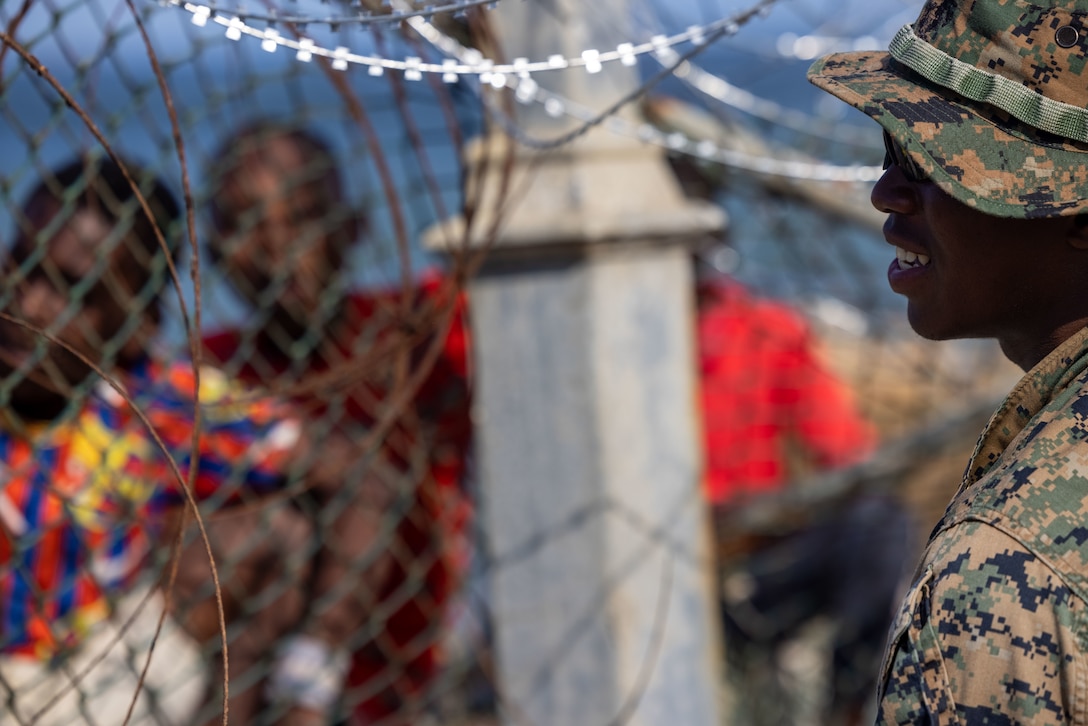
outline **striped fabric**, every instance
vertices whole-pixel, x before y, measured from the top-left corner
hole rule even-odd
[[[159,516],[165,507],[186,501],[165,454],[123,396],[103,382],[76,414],[64,421],[24,428],[22,435],[0,430],[0,637],[0,652],[52,659],[79,645],[91,628],[110,613],[110,605],[138,576],[156,539]],[[201,401],[205,404],[194,494],[201,499],[236,485],[265,490],[278,486],[287,455],[297,438],[298,427],[278,403],[265,399],[241,398],[218,372],[201,370]],[[124,379],[125,388],[147,418],[186,478],[189,474],[195,385],[191,364],[180,363],[166,367],[147,361]]]

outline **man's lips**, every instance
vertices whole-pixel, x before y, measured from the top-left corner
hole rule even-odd
[[[915,235],[906,234],[903,222],[896,215],[891,214],[886,221],[882,231],[888,244],[895,248],[895,258],[889,269],[889,275],[902,271],[920,270],[929,267],[932,263],[932,258],[928,246],[917,242]]]
[[[917,253],[902,247],[897,246],[895,249],[896,253],[896,262],[901,269],[928,267],[931,263],[931,257],[927,254]]]

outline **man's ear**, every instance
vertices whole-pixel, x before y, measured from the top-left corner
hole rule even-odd
[[[1068,238],[1070,245],[1077,249],[1084,250],[1088,250],[1088,214],[1080,214],[1073,218],[1071,226],[1068,233]]]

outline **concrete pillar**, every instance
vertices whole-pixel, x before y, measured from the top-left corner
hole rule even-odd
[[[483,268],[468,284],[478,389],[475,400],[484,523],[490,552],[499,559],[491,573],[491,605],[496,620],[497,658],[506,722],[561,726],[605,724],[711,726],[720,725],[720,638],[701,476],[700,431],[696,407],[691,246],[726,223],[720,209],[684,199],[659,150],[597,130],[563,149],[537,154],[519,148],[509,204]],[[499,38],[508,57],[577,56],[585,48],[609,49],[626,40],[622,0],[527,0],[499,5]],[[579,68],[536,77],[543,87],[601,109],[636,85],[634,70],[614,63],[592,77]],[[487,199],[494,199],[503,155],[497,138],[473,144],[467,164],[492,164],[482,176]],[[570,124],[532,111],[520,118],[523,128],[540,137],[554,136]],[[429,240],[457,239],[460,219],[430,233]],[[472,225],[479,235],[491,226],[483,218]]]

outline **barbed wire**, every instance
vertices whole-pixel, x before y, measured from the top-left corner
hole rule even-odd
[[[483,99],[491,116],[507,134],[523,145],[539,150],[547,150],[566,144],[600,124],[612,131],[677,152],[742,170],[766,175],[816,181],[870,183],[879,178],[884,169],[878,166],[849,165],[845,166],[804,160],[786,160],[723,148],[710,140],[695,140],[679,132],[666,133],[648,123],[635,123],[616,114],[618,110],[643,95],[647,90],[685,64],[703,48],[699,47],[682,56],[668,49],[662,49],[670,54],[671,63],[661,59],[663,70],[602,112],[597,112],[544,88],[526,73],[513,78],[506,75],[492,77],[491,85],[496,88],[511,88],[520,103],[540,103],[552,117],[566,115],[581,122],[582,126],[555,139],[543,140],[534,137],[521,128],[505,109],[484,94]],[[408,22],[411,27],[436,48],[449,55],[460,57],[472,51],[431,24],[418,18]],[[764,0],[730,19],[729,34],[734,34],[746,23],[766,13],[777,0]],[[405,0],[392,0],[401,4]]]
[[[474,48],[467,48],[426,21],[427,13],[410,10],[411,4],[397,0],[392,4],[401,19],[439,50],[452,57],[440,63],[428,63],[415,56],[402,61],[357,54],[342,46],[330,50],[304,37],[292,38],[280,35],[272,26],[263,30],[251,27],[238,15],[222,17],[214,6],[168,0],[168,4],[193,13],[193,22],[201,27],[210,20],[226,27],[228,37],[238,41],[244,34],[261,40],[263,49],[272,53],[280,46],[294,50],[299,62],[309,62],[315,55],[329,58],[336,70],[347,70],[348,64],[366,65],[371,75],[379,75],[387,69],[401,70],[407,80],[421,80],[424,73],[440,73],[444,81],[451,84],[463,76],[474,75],[493,88],[513,87],[520,101],[532,95],[548,109],[557,109],[583,123],[581,127],[549,141],[530,137],[500,109],[489,103],[493,115],[520,144],[543,151],[565,145],[603,122],[670,74],[682,79],[691,78],[699,89],[761,117],[772,119],[792,128],[812,130],[811,117],[796,111],[792,116],[781,107],[758,99],[691,65],[689,60],[715,40],[733,35],[753,18],[766,13],[777,0],[764,0],[749,10],[671,36],[657,35],[644,44],[622,43],[613,51],[584,50],[579,57],[552,56],[546,61],[534,62],[522,57],[499,65]],[[883,171],[875,167],[840,165],[756,156],[672,133],[666,135],[648,125],[633,127],[629,122],[608,123],[617,131],[678,152],[755,173],[818,181],[873,182]],[[628,66],[637,63],[638,56],[652,54],[664,67],[663,71],[601,113],[589,113],[557,94],[545,92],[530,76],[535,72],[582,67],[589,73],[598,73],[606,62],[619,61]],[[831,139],[858,144],[856,135],[830,133]],[[683,42],[693,42],[696,46],[682,56],[672,49]],[[273,22],[273,15],[259,18]]]
[[[384,13],[362,10],[352,15],[324,16],[298,14],[260,13],[249,12],[242,7],[225,7],[213,3],[198,5],[179,0],[150,0],[164,7],[180,7],[194,14],[194,24],[200,25],[213,15],[222,15],[250,21],[264,22],[273,25],[279,23],[292,23],[302,27],[309,25],[327,25],[334,30],[342,26],[362,26],[380,24],[396,24],[413,17],[432,17],[442,15],[458,16],[474,8],[495,9],[502,0],[463,0],[457,3],[429,4],[418,10]]]
[[[868,135],[845,129],[841,125],[758,96],[732,84],[720,76],[712,73],[689,61],[678,64],[673,74],[692,88],[706,96],[752,116],[812,137],[818,137],[853,146],[879,148],[879,144]],[[670,49],[663,49],[660,53],[654,54],[654,58],[664,66],[675,62],[676,54]]]
[[[619,116],[612,116],[604,120],[604,126],[610,130],[668,150],[737,169],[764,175],[811,181],[870,183],[880,178],[884,168],[873,165],[838,165],[817,161],[778,158],[770,156],[753,154],[723,147],[710,140],[696,140],[679,131],[666,132],[648,123],[637,123]],[[539,100],[552,114],[563,113],[590,123],[596,120],[594,112],[554,93],[541,91]],[[534,139],[526,134],[507,116],[503,115],[499,118],[505,129],[521,141],[527,140],[536,148]],[[492,109],[498,115],[502,110]]]
[[[644,95],[646,91],[671,75],[676,65],[702,52],[717,39],[734,35],[746,24],[757,17],[765,16],[778,0],[762,0],[731,17],[714,23],[716,30],[705,37],[703,42],[686,51],[672,67],[668,66],[600,112],[587,111],[588,115],[576,115],[570,112],[576,105],[544,90],[527,72],[518,74],[514,79],[504,73],[492,75],[491,84],[496,89],[512,86],[519,101],[526,102],[543,99],[545,109],[550,115],[558,116],[566,113],[582,122],[579,127],[550,140],[535,138],[519,127],[513,119],[485,94],[484,99],[493,118],[498,121],[509,135],[523,145],[541,151],[557,148],[567,144],[610,119],[621,109]],[[415,18],[409,25],[437,48],[456,57],[462,57],[471,51],[429,23]],[[405,0],[393,0],[401,4]]]
[[[392,389],[386,391],[366,436],[354,442],[357,450],[367,451],[372,447],[385,445],[386,433],[404,419],[417,389],[421,386],[441,351],[444,335],[441,334],[453,316],[453,306],[433,311],[432,317],[439,322],[440,334],[423,344],[413,348],[420,354],[408,360],[410,344],[406,338],[399,346],[403,353],[392,367],[400,373]],[[210,568],[216,600],[216,614],[222,646],[222,667],[225,675],[228,671],[228,648],[223,606],[216,562],[218,554],[214,555],[204,527],[204,520],[193,498],[192,488],[182,478],[179,467],[171,452],[160,446],[163,457],[168,463],[179,482],[179,488],[186,494],[186,505],[191,509],[206,548],[207,560],[206,565]],[[56,105],[59,110],[66,105],[82,119],[92,131],[96,130],[89,113],[85,111],[77,99],[65,91],[65,84],[55,79],[43,65],[12,37],[17,21],[10,21],[6,32],[0,31],[0,38],[5,48],[13,48],[22,57],[27,69],[46,79],[65,103]],[[195,352],[192,357],[194,378],[199,379],[200,337],[200,317],[198,313],[193,324],[185,323],[183,333],[192,344]],[[187,520],[183,517],[179,524],[170,557],[172,568],[168,577],[162,577],[168,599],[173,586],[177,563],[177,556]],[[201,301],[199,281],[201,268],[200,258],[193,246],[191,260],[192,281],[197,291],[194,304],[199,312]],[[56,692],[39,713],[49,709],[70,691],[80,687],[80,675],[76,675],[66,689]],[[143,678],[153,652],[149,650],[146,655],[144,670],[138,674],[140,679],[132,695],[126,720],[132,716],[132,710],[143,684]],[[152,49],[145,46],[145,51],[152,65],[151,71],[165,93],[166,83],[162,70],[155,61]],[[357,360],[350,360],[344,368],[351,367],[355,384],[361,384],[367,374]],[[187,226],[191,236],[195,229],[192,219],[193,201],[186,188],[183,203],[190,220]],[[224,680],[220,685],[224,699],[222,713],[224,724],[227,717],[228,680],[224,674]],[[179,289],[177,310],[188,322],[189,308]],[[280,491],[283,498],[306,488],[299,480],[300,487],[290,483]],[[200,422],[204,417],[194,413],[193,441],[200,435]],[[390,510],[386,515],[386,519],[395,524],[406,517]],[[143,422],[146,418],[139,405],[130,401],[134,414]],[[173,105],[166,98],[166,105],[171,121],[176,124],[177,120]],[[105,150],[110,151],[110,140],[97,133],[96,138]],[[47,333],[34,329],[38,334],[63,347],[65,342],[56,340]],[[187,163],[178,149],[183,178],[187,178]],[[399,210],[403,203],[395,196],[389,200],[389,206]],[[261,507],[275,503],[276,495],[270,495],[261,502]],[[412,477],[407,472],[403,477],[413,485],[422,477]],[[156,232],[161,238],[162,234],[154,220],[154,216],[148,213]],[[122,633],[135,618],[133,613],[122,626]],[[97,667],[97,661],[92,661],[86,665],[86,672]],[[409,584],[413,591],[421,588],[420,582],[413,581]],[[415,489],[407,485],[404,489],[406,495],[414,495]],[[399,542],[388,533],[384,535],[392,540],[386,544],[393,546]],[[190,448],[194,451],[192,461],[198,456],[199,449],[194,443]],[[156,626],[161,627],[166,614],[164,608]],[[149,433],[158,442],[158,433],[152,428]],[[142,204],[147,205],[137,188],[136,193]],[[129,310],[132,317],[141,314],[139,310]],[[418,580],[421,576],[413,572],[407,576]],[[13,692],[9,689],[9,702],[16,697]],[[190,474],[196,476],[196,467],[191,465]],[[0,684],[6,688],[8,684],[0,676]],[[168,263],[173,274],[172,262],[167,254]],[[58,32],[55,36],[62,42],[63,35]],[[382,152],[378,149],[373,156],[380,157]],[[424,449],[418,448],[414,453],[422,454]],[[13,320],[12,324],[20,324],[19,320]],[[335,74],[336,78],[342,78],[341,74]],[[80,76],[77,82],[85,82]],[[139,24],[138,15],[134,21]],[[162,659],[156,654],[157,661]],[[45,238],[39,237],[39,243]]]
[[[356,53],[346,46],[328,48],[307,37],[293,38],[282,35],[272,26],[262,29],[251,26],[241,15],[221,16],[212,6],[178,0],[169,0],[169,5],[190,12],[195,26],[204,27],[209,21],[225,27],[227,37],[235,41],[247,36],[260,40],[262,49],[271,53],[281,46],[294,51],[299,61],[308,62],[316,56],[329,58],[338,70],[346,70],[350,64],[366,66],[372,74],[379,75],[385,70],[403,71],[407,80],[420,80],[423,74],[439,74],[448,82],[455,82],[461,76],[480,76],[483,83],[503,84],[495,78],[509,74],[519,75],[581,67],[590,75],[601,71],[604,64],[617,61],[629,66],[636,64],[639,57],[667,48],[689,43],[697,47],[711,43],[719,37],[735,34],[750,14],[745,12],[731,18],[725,18],[703,25],[694,25],[682,32],[671,35],[657,35],[644,43],[623,42],[613,50],[585,49],[577,56],[569,57],[557,53],[542,61],[516,57],[511,63],[497,63],[477,50],[463,47],[458,57],[460,62],[450,59],[440,64],[427,62],[420,58],[411,56],[401,60]],[[412,14],[410,4],[397,2],[393,5],[404,14],[403,20],[418,30],[416,22],[422,20],[425,13]],[[763,0],[756,8],[769,7],[778,0]]]
[[[602,119],[598,113],[586,106],[540,86],[534,78],[510,73],[501,78],[491,71],[470,79],[449,91],[459,91],[464,88],[483,93],[491,102],[486,111],[500,123],[507,122],[516,128],[516,120],[510,109],[499,104],[506,100],[512,107],[515,100],[525,104],[540,104],[545,112],[553,116],[566,116],[587,124],[600,125],[609,131],[634,138],[642,142],[660,146],[670,151],[730,167],[752,171],[756,173],[794,178],[845,181],[869,181],[880,173],[875,167],[839,166],[800,159],[778,158],[773,155],[780,152],[754,153],[722,147],[729,140],[723,136],[712,136],[716,140],[695,138],[697,132],[682,133],[668,130],[619,114],[609,115]],[[670,511],[666,511],[667,516],[659,518],[656,511],[653,517],[647,516],[629,502],[618,496],[614,498],[603,498],[580,509],[573,509],[566,518],[558,518],[548,526],[535,529],[523,540],[503,544],[502,548],[490,553],[491,559],[485,568],[485,578],[500,572],[532,565],[531,560],[548,547],[556,544],[560,539],[580,530],[619,525],[630,532],[639,540],[637,558],[644,563],[650,556],[661,557],[662,575],[657,594],[660,602],[654,612],[651,633],[645,649],[632,655],[639,660],[636,677],[629,690],[629,698],[624,700],[612,723],[625,723],[637,704],[640,696],[646,690],[650,674],[657,660],[655,652],[667,619],[677,617],[675,611],[669,612],[669,595],[673,568],[694,566],[709,568],[714,566],[715,558],[685,549],[666,523],[677,520]],[[374,402],[368,401],[367,406],[375,405],[374,440],[367,439],[364,443],[367,448],[379,446],[386,430],[399,409],[407,409],[413,390],[419,386],[420,380],[414,372],[434,364],[436,344],[425,345],[428,340],[438,341],[450,324],[449,310],[435,310],[435,315],[424,315],[429,321],[433,316],[437,328],[432,329],[423,324],[393,316],[397,330],[389,336],[379,335],[364,348],[352,350],[347,359],[340,361],[326,378],[308,371],[296,379],[285,379],[282,387],[277,389],[279,393],[295,394],[304,393],[313,387],[324,386],[335,390],[325,396],[334,408],[341,405],[347,398],[352,385],[362,383],[364,378],[363,371],[384,371],[401,363],[385,365],[385,361],[393,361],[396,351],[426,348],[420,361],[413,357],[410,367],[411,375],[398,378],[396,391],[382,391],[380,398],[376,393]],[[858,274],[860,263],[852,257],[851,246],[858,242],[847,235],[832,235],[809,227],[800,232],[785,226],[780,228],[771,223],[781,222],[783,218],[793,221],[799,216],[797,206],[790,207],[791,200],[775,196],[754,196],[741,201],[756,218],[762,213],[775,218],[754,232],[744,229],[744,224],[738,224],[732,233],[738,239],[746,235],[757,238],[761,251],[783,246],[781,258],[789,263],[774,265],[776,276],[796,276],[798,286],[812,285],[820,273],[814,260],[850,273],[851,284],[860,285],[864,276]],[[240,115],[250,115],[257,103],[249,103],[260,96],[255,91],[259,84],[267,84],[266,89],[275,84],[288,84],[289,74],[268,73],[268,66],[293,68],[303,68],[293,64],[281,53],[279,57],[271,59],[261,53],[255,44],[246,43],[238,45],[223,41],[222,35],[214,34],[213,43],[193,42],[192,57],[184,60],[195,65],[205,63],[213,67],[222,60],[222,56],[215,54],[227,48],[227,57],[242,61],[235,67],[228,64],[248,85],[244,89],[252,94],[238,92],[214,94],[203,94],[187,108],[182,116],[187,139],[210,133],[221,135],[225,132],[225,122],[230,120],[230,115],[217,105],[237,107]],[[824,506],[831,507],[833,497],[848,490],[865,488],[872,483],[877,488],[892,487],[891,478],[900,476],[904,470],[913,469],[930,458],[930,450],[925,445],[939,438],[944,445],[952,437],[935,432],[924,441],[912,441],[899,450],[903,457],[890,460],[887,466],[873,466],[826,482],[828,491],[832,496],[826,500],[816,497],[780,500],[773,510],[755,509],[728,522],[735,532],[772,530],[782,522],[778,515],[810,512]],[[378,195],[368,199],[367,213],[376,216],[384,213],[382,206],[396,207],[404,206],[406,210],[415,209],[420,195],[418,186],[413,190],[397,168],[398,174],[390,183],[395,183],[397,194],[383,198]],[[414,148],[423,144],[436,145],[442,142],[440,134],[427,129],[418,137],[412,137],[406,129],[397,129],[401,146],[366,134],[375,146],[375,154],[392,153],[395,148]],[[606,609],[615,591],[614,585],[626,574],[621,571],[598,587],[586,588],[590,599],[585,608],[585,623],[594,614]],[[383,535],[378,547],[401,553],[400,542],[392,535],[392,526],[406,515],[399,510],[390,510],[382,514]],[[303,99],[303,94],[298,94],[299,104],[282,115],[282,119],[294,125],[313,122],[316,116],[314,109],[304,107],[301,103],[319,103],[319,100]],[[688,486],[676,495],[676,506],[678,510],[682,505],[701,502],[703,482],[694,477]],[[873,369],[886,369],[886,366],[874,366],[870,356],[860,365],[858,378],[867,386],[866,393],[887,390],[887,385],[878,386],[868,377]],[[411,597],[411,592],[422,591],[422,565],[413,560],[411,578],[398,593],[398,597]],[[368,623],[351,634],[355,641],[366,638],[386,617],[376,609],[374,613],[367,613]],[[318,64],[325,71],[334,59],[315,59],[319,62],[305,68],[306,75],[300,84],[317,85],[310,80],[317,76]],[[380,107],[381,97],[373,83],[364,89],[367,111]],[[492,684],[498,694],[498,709],[504,711],[518,711],[518,704],[504,695],[500,684]],[[730,195],[747,194],[758,195],[764,185],[758,184],[730,185]],[[436,633],[443,627],[438,623],[444,613],[439,605],[429,604],[424,614],[433,621],[433,629]],[[434,689],[430,687],[408,697],[414,703],[424,703],[426,708],[431,709]],[[405,496],[416,491],[421,477],[404,475],[398,486],[404,487]],[[580,622],[575,622],[563,646],[571,647],[584,636],[584,631],[576,629]],[[566,656],[562,646],[542,666],[546,668],[559,667]],[[329,74],[333,83],[342,82],[341,89],[358,76],[337,72]],[[259,680],[263,666],[242,673],[238,686],[253,681],[255,675]],[[428,452],[421,445],[408,452],[413,456],[413,466],[423,466],[423,456]],[[237,565],[238,559],[234,553],[224,556],[216,553],[214,558],[221,560],[227,568]],[[299,481],[281,493],[280,503],[290,495],[306,489]],[[349,101],[341,100],[340,107],[327,114],[341,120],[346,116],[343,106],[350,105]],[[271,498],[239,506],[250,507],[254,510],[266,507],[275,500]],[[430,216],[446,217],[445,211],[440,211],[440,205],[435,203],[424,213]],[[920,384],[909,386],[911,396],[923,395],[928,388]],[[411,235],[418,226],[429,224],[430,220],[421,221],[412,219],[408,227]],[[23,696],[8,688],[9,705],[22,700]],[[368,160],[350,159],[337,159],[361,167],[372,162]],[[811,245],[812,236],[826,236],[828,245]],[[275,538],[275,532],[268,527],[260,531],[261,537],[269,539]],[[220,126],[200,125],[197,121],[206,115]],[[172,13],[179,23],[188,26],[188,19],[183,13]],[[356,567],[356,560],[351,577],[346,577],[345,582],[361,576],[361,567]],[[267,601],[258,602],[255,598],[252,603],[254,611],[267,607]],[[429,15],[420,14],[411,18],[405,15],[405,23],[415,19],[425,22]],[[791,249],[789,240],[784,242],[782,238],[791,234],[796,236],[796,246]],[[400,73],[389,73],[388,78],[391,83],[400,83]],[[467,208],[473,207],[470,193],[466,191],[467,199],[462,199],[462,205]],[[378,235],[367,241],[372,245],[381,245],[385,240]],[[436,717],[444,723],[477,723],[474,719],[465,722]],[[510,93],[497,94],[488,91],[487,86],[497,89],[510,89]],[[514,147],[515,134],[509,134],[510,138],[501,140],[510,147]],[[84,684],[72,684],[82,692],[90,693],[91,689]],[[128,149],[140,148],[126,136],[124,141]],[[263,66],[264,75],[254,76],[254,66]],[[155,661],[171,657],[167,652],[155,654]],[[415,112],[405,105],[400,110],[401,116]],[[433,551],[429,548],[426,557],[432,556],[441,545],[436,541]],[[528,723],[528,716],[513,717],[513,721]],[[435,88],[442,88],[439,78],[430,78]],[[680,64],[674,73],[683,80],[681,73],[684,65]],[[482,647],[471,654],[474,659],[487,648]],[[315,530],[314,536],[318,541],[325,529]],[[945,401],[933,400],[928,405],[946,405]],[[82,76],[78,76],[75,85],[88,82]],[[170,78],[179,86],[183,75]],[[335,510],[322,507],[322,517]],[[802,216],[798,226],[804,226],[809,218]],[[260,63],[269,60],[282,60],[286,63]],[[926,379],[926,384],[932,384],[939,376],[939,371],[932,380]],[[917,451],[927,452],[927,457],[917,457]],[[870,354],[883,348],[866,348]],[[375,118],[375,125],[379,125],[386,120]],[[43,152],[36,146],[33,153],[39,155]],[[280,578],[277,574],[277,587],[280,579],[287,583],[287,577]],[[322,295],[331,295],[333,291],[329,288]],[[281,17],[278,21],[287,26],[288,22]],[[494,678],[494,674],[487,670],[487,678]],[[432,631],[427,631],[426,639],[432,638]],[[478,501],[486,507],[487,501],[482,498]],[[434,36],[440,42],[447,36]],[[405,128],[412,123],[409,119],[404,122]],[[465,170],[466,174],[476,173],[476,170]],[[756,697],[762,698],[766,695],[760,691]],[[489,602],[481,607],[489,608],[493,605]],[[54,35],[59,39],[64,35],[59,32]],[[500,617],[508,616],[506,612],[499,612]],[[782,150],[782,156],[793,152]],[[739,722],[752,722],[742,719],[733,719]],[[422,86],[406,86],[417,90]],[[639,90],[643,94],[647,87],[643,86]],[[433,113],[433,109],[428,106],[427,113]],[[190,31],[191,36],[200,34],[194,31]],[[15,34],[9,26],[9,35]],[[258,59],[256,63],[252,62],[255,55]],[[186,208],[192,205],[186,200]],[[954,433],[958,436],[960,432],[958,428]],[[169,585],[163,585],[167,590],[171,589]],[[380,147],[384,141],[384,152]],[[496,220],[503,215],[497,213]],[[824,478],[814,482],[820,484]],[[229,586],[235,584],[228,579]],[[575,611],[574,616],[583,614]],[[183,33],[187,27],[180,27]],[[152,141],[161,144],[166,141]],[[923,360],[931,361],[931,356]],[[291,31],[281,28],[286,33]],[[689,66],[696,67],[688,61]]]

